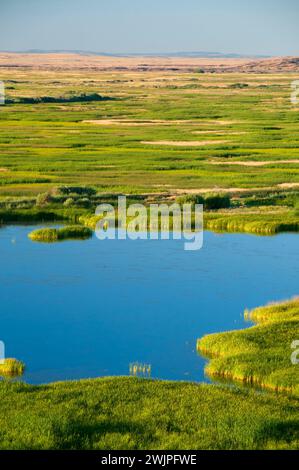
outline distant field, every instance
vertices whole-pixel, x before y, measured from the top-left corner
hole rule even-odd
[[[86,101],[82,100],[59,103],[6,104],[0,108],[0,196],[35,195],[57,184],[91,184],[100,192],[157,193],[162,192],[228,190],[232,193],[248,189],[254,194],[262,189],[290,190],[299,186],[299,154],[298,107],[290,103],[290,83],[297,77],[293,73],[273,74],[230,74],[124,71],[100,72],[89,70],[51,71],[1,67],[0,78],[6,85],[6,98],[12,101],[22,98],[61,97],[95,93],[115,99],[106,101]]]

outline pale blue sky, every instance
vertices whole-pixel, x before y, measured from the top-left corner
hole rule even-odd
[[[226,53],[284,55],[299,55],[299,0],[125,0],[0,0],[0,50],[63,49],[100,51],[109,53],[195,51],[216,51]]]

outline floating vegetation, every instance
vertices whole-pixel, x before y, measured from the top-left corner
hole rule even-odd
[[[135,362],[129,364],[129,371],[131,376],[142,377],[150,377],[151,375],[151,365],[149,364]]]
[[[71,226],[66,226],[58,229],[54,228],[44,228],[35,230],[28,235],[29,238],[34,241],[45,242],[54,242],[69,239],[86,239],[91,237],[93,232],[90,228],[79,225],[69,225]]]
[[[8,377],[12,377],[21,376],[23,373],[25,369],[25,364],[22,362],[16,359],[12,358],[6,358],[5,360],[4,358],[4,363],[0,363],[0,376]]]

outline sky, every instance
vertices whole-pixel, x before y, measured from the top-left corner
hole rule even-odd
[[[299,55],[299,0],[293,0],[67,0],[0,0],[0,50],[21,51],[34,49],[51,50],[81,50],[111,53],[148,53],[194,51],[266,55]]]

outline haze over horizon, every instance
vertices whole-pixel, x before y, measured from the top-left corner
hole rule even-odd
[[[51,50],[101,52],[108,54],[162,54],[204,51],[210,52],[215,51],[225,55],[256,56],[299,55],[298,38],[299,3],[295,0],[255,0],[249,1],[225,0],[187,0],[183,3],[179,0],[102,0],[66,0],[62,1],[54,0],[41,2],[37,0],[1,0],[1,9],[0,50],[5,51]]]
[[[124,53],[118,52],[110,53],[106,51],[75,50],[67,49],[27,49],[23,50],[0,50],[0,53],[35,54],[75,54],[104,56],[119,57],[132,57],[136,56],[153,57],[187,57],[210,58],[256,58],[269,58],[276,57],[272,55],[256,54],[240,54],[233,52],[200,51],[175,51],[165,52],[161,51],[153,52],[136,52],[132,51]]]

